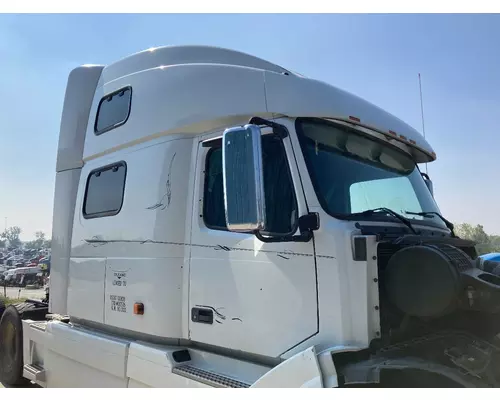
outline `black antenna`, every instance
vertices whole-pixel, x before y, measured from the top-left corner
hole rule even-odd
[[[424,140],[426,136],[425,131],[424,116],[423,101],[422,92],[421,77],[420,73],[418,74],[419,80],[420,96],[421,112],[422,126],[422,130],[424,138]],[[425,164],[426,170],[426,174],[428,174],[428,165],[427,163]]]

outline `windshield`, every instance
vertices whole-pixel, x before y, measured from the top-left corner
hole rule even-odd
[[[443,227],[447,226],[436,216],[420,216],[408,214],[406,212],[440,212],[418,169],[411,157],[402,151],[370,138],[350,128],[317,119],[297,119],[297,131],[305,159],[316,192],[323,209],[334,217],[348,219],[373,219],[394,220],[392,216],[381,214],[348,218],[350,214],[383,207],[390,209],[413,221]]]

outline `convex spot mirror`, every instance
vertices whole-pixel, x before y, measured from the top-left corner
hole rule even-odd
[[[225,213],[227,226],[230,231],[239,232],[253,232],[265,230],[266,226],[266,214],[264,188],[261,130],[257,125],[248,124],[244,126],[230,128],[224,131],[223,136],[222,156],[224,191]]]

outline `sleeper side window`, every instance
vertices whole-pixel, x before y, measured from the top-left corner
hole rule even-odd
[[[99,135],[124,124],[125,124],[128,119],[130,112],[132,91],[132,87],[126,87],[105,96],[101,100],[98,107],[94,129],[95,134]]]
[[[281,139],[273,135],[263,135],[262,141],[265,199],[266,203],[267,225],[266,232],[284,235],[295,232],[298,215],[298,208],[285,150]],[[203,217],[205,225],[210,229],[227,230],[224,207],[222,160],[222,148],[218,147],[209,150],[206,158],[204,200],[203,205]]]
[[[84,198],[83,211],[84,218],[88,219],[115,215],[119,213],[123,203],[126,174],[126,163],[120,162],[90,172],[87,182],[86,190]]]

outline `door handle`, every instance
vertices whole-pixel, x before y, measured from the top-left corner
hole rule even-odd
[[[213,324],[213,311],[209,309],[203,308],[198,308],[196,307],[191,309],[191,318],[193,322],[204,323],[209,324]]]

